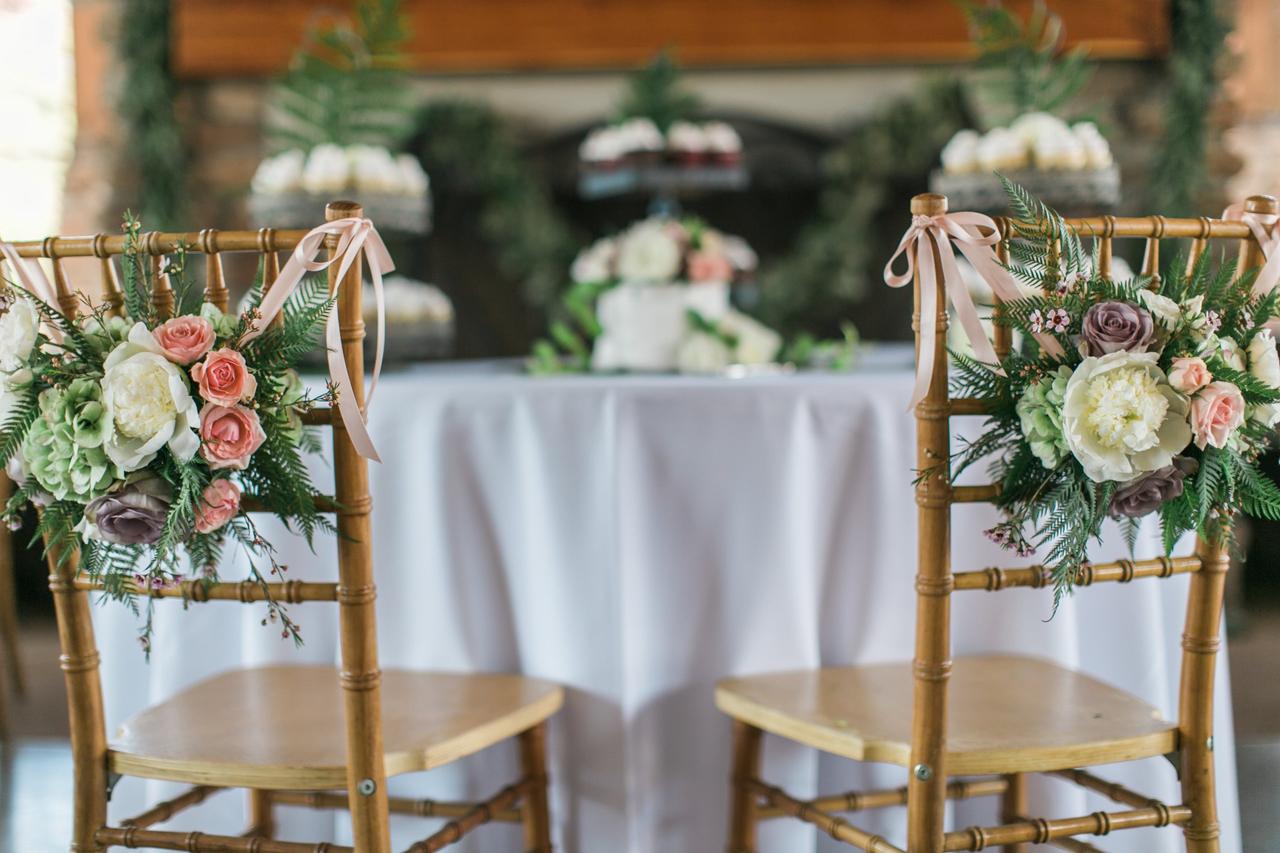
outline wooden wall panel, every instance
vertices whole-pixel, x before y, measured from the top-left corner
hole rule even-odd
[[[953,0],[405,0],[414,35],[408,52],[412,68],[421,71],[557,70],[631,67],[642,63],[664,45],[674,46],[682,63],[691,66],[768,66],[957,60],[971,55],[964,18]],[[188,78],[274,74],[283,69],[309,21],[323,10],[350,8],[341,0],[326,5],[309,0],[174,0],[174,56],[177,73]],[[1098,58],[1143,58],[1163,55],[1169,47],[1168,0],[1064,0],[1051,4],[1063,17],[1073,41],[1086,43]]]

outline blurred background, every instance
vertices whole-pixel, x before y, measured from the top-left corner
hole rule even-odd
[[[1280,192],[1280,3],[1270,0],[1086,0],[963,4],[945,0],[376,0],[0,0],[0,235],[9,240],[116,231],[127,208],[157,231],[316,223],[327,197],[356,196],[383,227],[403,278],[391,307],[393,347],[400,361],[542,356],[574,349],[571,266],[583,248],[651,213],[693,213],[751,246],[750,275],[735,286],[734,302],[786,337],[837,338],[851,321],[866,341],[907,339],[910,293],[885,289],[880,273],[906,223],[909,197],[934,186],[980,199],[993,171],[1072,173],[1083,189],[1061,205],[1117,214],[1218,215],[1225,205],[1251,194]],[[1253,523],[1233,582],[1229,615],[1246,850],[1280,850],[1280,571],[1280,531]],[[28,791],[64,784],[64,715],[45,580],[35,556],[22,554],[16,571],[24,694],[10,706],[9,735],[49,740],[49,764],[29,772]],[[228,279],[244,290],[254,274],[228,263]],[[11,784],[0,791],[0,809],[15,808]],[[1018,119],[1050,113],[1059,124]]]

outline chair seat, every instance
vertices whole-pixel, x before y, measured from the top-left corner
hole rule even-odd
[[[110,769],[126,775],[213,785],[302,790],[337,788],[346,786],[344,704],[336,668],[321,666],[268,666],[227,672],[201,682],[127,720],[109,746]],[[550,717],[563,705],[563,689],[554,683],[508,674],[461,674],[385,670],[381,683],[385,767],[388,776],[438,767],[520,733]]]
[[[1012,656],[981,656],[955,660],[949,691],[947,773],[952,775],[1041,771],[1135,759],[1170,753],[1178,747],[1177,725],[1162,720],[1157,709],[1125,692],[1090,677],[1041,659]],[[910,662],[780,673],[724,680],[717,686],[716,704],[725,714],[755,727],[849,759],[909,765],[913,699],[913,668]]]

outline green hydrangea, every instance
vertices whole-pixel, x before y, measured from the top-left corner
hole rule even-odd
[[[1073,373],[1071,368],[1064,365],[1031,385],[1016,404],[1016,411],[1019,416],[1021,428],[1033,454],[1046,468],[1053,469],[1071,453],[1065,438],[1062,415],[1067,384]]]
[[[57,499],[85,502],[104,493],[123,474],[102,448],[111,426],[101,399],[101,388],[95,380],[77,379],[62,391],[51,389],[43,391],[39,398],[40,412],[24,440],[23,453],[32,474],[40,485]]]
[[[233,334],[239,321],[237,317],[224,313],[215,304],[205,302],[201,305],[199,316],[209,321],[218,337],[227,337]]]
[[[87,317],[81,325],[87,336],[104,353],[108,352],[121,342],[127,339],[132,325],[121,316]]]

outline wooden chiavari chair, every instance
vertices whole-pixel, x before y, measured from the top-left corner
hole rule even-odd
[[[729,853],[755,853],[757,822],[786,815],[809,823],[853,847],[873,853],[904,853],[898,847],[837,815],[892,805],[907,805],[908,853],[981,850],[996,846],[1017,853],[1036,843],[1082,852],[1100,849],[1075,837],[1146,827],[1181,827],[1188,852],[1211,853],[1219,849],[1213,761],[1213,685],[1227,558],[1226,544],[1198,539],[1192,556],[1093,564],[1081,567],[1076,585],[1191,574],[1184,634],[1178,720],[1165,722],[1149,704],[1119,689],[1044,660],[1011,656],[950,659],[950,613],[952,592],[1046,586],[1045,566],[953,572],[950,565],[950,525],[952,504],[991,501],[999,485],[952,486],[944,473],[922,479],[916,489],[919,518],[915,654],[911,663],[833,668],[728,679],[718,685],[715,702],[734,722]],[[764,731],[853,760],[898,764],[908,769],[908,785],[900,789],[854,792],[802,801],[760,779],[760,749]],[[1211,219],[1121,218],[1106,216],[1068,221],[1080,234],[1100,241],[1100,274],[1110,276],[1113,238],[1145,238],[1144,274],[1157,274],[1161,238],[1190,238],[1193,265],[1211,240],[1239,240],[1239,270],[1251,270],[1261,263],[1261,249],[1246,223]],[[947,305],[941,276],[936,284],[938,311],[931,388],[916,408],[918,469],[927,471],[949,457],[951,417],[984,414],[981,401],[948,396]],[[1067,818],[1032,818],[1027,815],[1026,777],[1032,773],[1049,774],[1109,798],[1123,808]],[[1172,806],[1103,779],[1083,767],[1169,755],[1179,770],[1183,802]],[[1000,796],[1000,825],[946,831],[944,824],[945,801],[984,795]],[[933,217],[947,212],[946,197],[927,193],[912,199],[911,214]],[[1248,214],[1276,214],[1276,199],[1258,195],[1245,202]],[[921,343],[921,279],[914,281],[917,354]],[[1001,357],[1010,351],[1009,328],[997,327],[995,346]],[[1012,223],[996,220],[1006,241]]]
[[[463,675],[379,670],[367,463],[356,451],[335,409],[309,412],[306,422],[333,428],[334,499],[325,506],[337,511],[338,583],[272,582],[272,597],[288,603],[326,601],[338,604],[342,667],[279,666],[231,671],[200,683],[130,718],[113,740],[107,737],[89,594],[100,587],[80,576],[74,553],[59,567],[56,552],[50,555],[50,585],[55,601],[70,715],[75,797],[73,851],[99,851],[114,847],[257,853],[389,853],[389,812],[449,819],[444,827],[409,850],[430,853],[450,845],[481,824],[493,821],[523,823],[524,851],[551,852],[545,761],[545,721],[560,708],[564,696],[559,685],[513,675]],[[388,797],[387,776],[436,768],[510,738],[517,738],[522,767],[520,779],[479,804]],[[280,271],[276,252],[293,250],[305,231],[224,232],[208,229],[190,234],[147,233],[140,238],[141,249],[157,259],[183,245],[206,256],[206,299],[226,310],[228,298],[220,256],[226,252],[258,253],[268,288]],[[124,251],[123,237],[102,235],[16,244],[20,256],[50,258],[61,310],[74,317],[81,297],[69,286],[60,259],[80,255],[100,258],[105,299],[118,309],[123,300],[111,257]],[[244,836],[162,831],[151,827],[229,787],[250,790],[250,826]],[[276,804],[350,810],[355,847],[275,840],[272,811]],[[191,783],[188,791],[114,827],[107,823],[108,792],[122,775]],[[362,265],[358,259],[342,279],[338,302],[343,353],[359,404],[364,405],[361,292]],[[195,601],[262,602],[263,590],[251,582],[203,585],[186,581],[180,587],[141,593]],[[152,301],[162,315],[172,311],[174,296],[164,275],[156,276]],[[333,202],[326,209],[327,221],[362,216],[362,208],[352,202]],[[330,289],[339,284],[337,264],[329,267]],[[330,235],[325,243],[332,254],[338,238]]]

